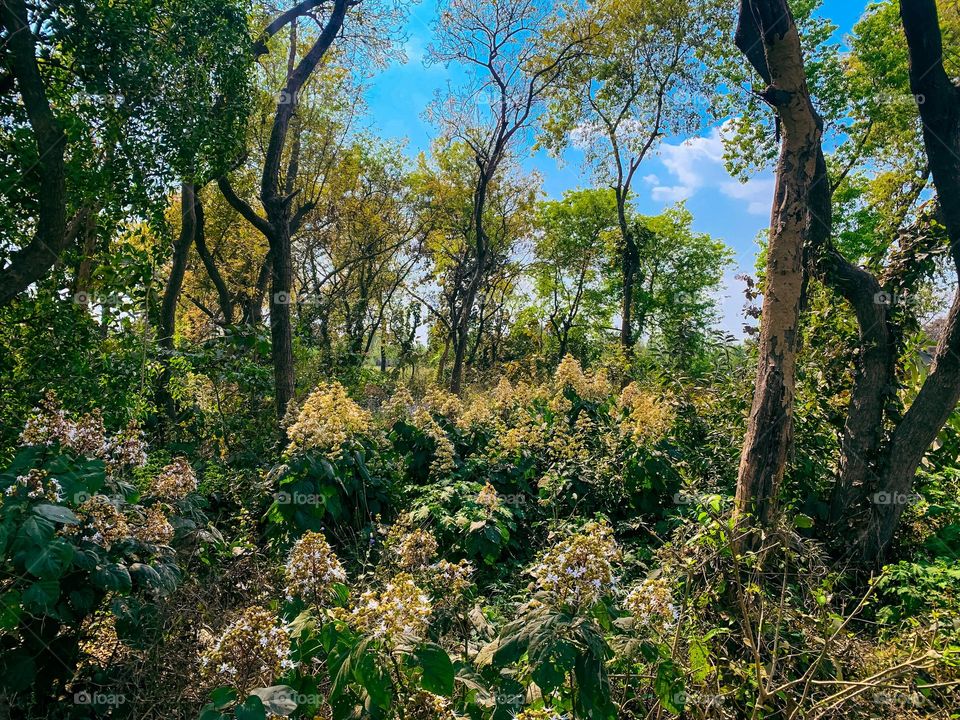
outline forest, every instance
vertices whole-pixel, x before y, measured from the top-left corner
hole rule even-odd
[[[0,720],[708,720],[960,719],[960,2],[953,0],[141,0],[0,0],[0,625]]]

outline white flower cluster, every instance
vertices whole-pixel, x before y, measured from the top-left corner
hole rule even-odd
[[[432,611],[430,598],[415,582],[412,576],[402,572],[385,585],[382,591],[368,590],[361,595],[356,605],[350,613],[342,614],[341,618],[357,629],[375,638],[382,638],[390,642],[402,637],[422,637],[426,631]]]
[[[667,633],[675,624],[679,615],[677,608],[673,603],[672,593],[669,584],[661,579],[648,578],[630,592],[625,601],[625,605],[634,617],[637,623],[660,633]]]
[[[165,466],[152,482],[149,491],[151,495],[173,501],[182,499],[197,489],[197,480],[196,475],[188,460],[183,457],[177,457],[171,463]]]
[[[70,450],[84,457],[104,460],[111,472],[127,467],[139,467],[146,463],[146,452],[139,428],[134,421],[124,431],[114,438],[107,438],[100,410],[96,410],[83,416],[77,421],[72,420],[62,408],[55,393],[50,390],[28,418],[20,437],[22,443],[28,445],[58,445],[62,448]]]
[[[347,576],[339,560],[322,534],[313,531],[307,533],[296,542],[290,553],[285,568],[287,600],[297,597],[317,602],[329,592],[333,583],[346,583]]]
[[[17,477],[15,483],[7,488],[3,493],[9,497],[20,495],[32,500],[44,500],[55,503],[63,500],[63,488],[57,480],[49,477],[46,471],[35,469],[31,469],[28,473]]]
[[[620,559],[620,550],[613,537],[612,528],[605,522],[587,524],[581,532],[559,543],[545,554],[540,561],[531,571],[542,590],[547,591],[556,605],[578,609],[589,608],[614,588],[615,582],[612,564]]]
[[[287,429],[290,440],[288,451],[295,452],[315,449],[325,452],[328,458],[335,460],[340,456],[342,446],[356,437],[367,434],[371,427],[371,416],[350,398],[345,388],[338,382],[328,384],[322,384],[307,398],[299,412],[296,421]]]
[[[243,694],[254,687],[269,686],[283,671],[293,668],[294,664],[289,658],[290,637],[286,629],[279,624],[272,612],[260,607],[252,607],[245,610],[238,619],[227,628],[222,635],[201,657],[201,672],[206,680],[236,688]]]

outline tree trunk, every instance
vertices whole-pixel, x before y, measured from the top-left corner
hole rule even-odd
[[[826,279],[853,307],[859,326],[859,349],[855,364],[855,376],[841,441],[839,469],[830,504],[830,523],[842,533],[842,522],[850,519],[850,510],[856,506],[865,489],[874,486],[881,453],[885,409],[895,394],[897,345],[888,315],[888,307],[877,300],[882,287],[871,273],[850,263],[832,251],[821,265]]]
[[[271,250],[272,264],[270,298],[270,321],[275,388],[275,400],[278,419],[283,419],[289,401],[293,398],[295,389],[295,373],[292,343],[291,298],[293,275],[290,233],[282,227],[271,241]]]
[[[622,347],[631,350],[635,341],[632,330],[632,316],[635,274],[637,270],[638,260],[638,250],[632,233],[629,227],[626,215],[626,194],[618,188],[616,194],[618,221],[622,241],[621,256],[622,290],[621,307],[621,327],[620,338]]]
[[[174,350],[174,337],[176,326],[176,311],[184,279],[190,246],[194,241],[196,230],[195,199],[195,186],[184,181],[181,188],[181,227],[178,239],[174,243],[170,274],[164,289],[157,327],[157,340],[162,352],[162,360],[163,370],[160,378],[157,398],[159,407],[163,407],[168,419],[173,422],[176,417],[176,407],[169,390],[171,375],[169,362]]]
[[[194,241],[197,252],[217,293],[218,301],[225,326],[233,324],[234,318],[234,303],[226,283],[217,266],[215,261],[206,244],[204,214],[202,203],[199,193],[195,193],[194,213],[196,225]]]
[[[957,291],[927,377],[916,398],[891,437],[888,465],[871,506],[871,514],[859,542],[859,549],[865,561],[880,562],[892,543],[902,513],[909,501],[916,471],[924,456],[960,400],[960,290]],[[910,81],[922,122],[925,149],[955,267],[960,272],[960,157],[960,89],[953,83],[943,67],[942,39],[935,0],[901,0],[900,11],[908,45]]]
[[[5,48],[5,62],[16,79],[18,88],[35,141],[38,159],[36,166],[39,183],[37,224],[31,241],[12,255],[8,264],[0,270],[0,306],[6,304],[46,274],[72,239],[72,235],[67,232],[67,194],[64,161],[66,139],[60,124],[51,109],[39,69],[33,32],[24,0],[5,0],[0,5],[0,26],[6,28]]]
[[[739,468],[735,506],[737,516],[749,513],[765,526],[773,521],[792,437],[795,369],[799,337],[799,316],[805,289],[804,247],[813,229],[810,196],[816,175],[822,125],[808,94],[799,35],[785,0],[741,0],[736,43],[769,86],[763,92],[764,99],[775,108],[782,134],[770,228],[755,391]]]

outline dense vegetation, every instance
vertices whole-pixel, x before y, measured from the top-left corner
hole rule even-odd
[[[440,0],[426,61],[450,66],[455,80],[428,108],[434,143],[421,154],[377,133],[364,93],[402,52],[409,6],[400,0],[309,0],[277,6],[257,0],[0,0],[0,707],[5,718],[527,720],[665,718],[960,718],[960,306],[960,120],[960,10],[952,0],[885,0],[865,7],[842,52],[817,0],[583,0]],[[638,182],[664,140],[713,130],[723,139],[727,170],[738,179],[772,167],[776,180],[771,221],[747,294],[745,337],[719,332],[717,293],[733,268],[733,250],[701,231],[683,201],[651,216],[637,210]],[[535,150],[584,163],[594,184],[550,198],[524,159]]]

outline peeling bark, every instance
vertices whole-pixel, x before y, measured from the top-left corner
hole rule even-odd
[[[735,507],[737,516],[750,513],[763,525],[773,520],[792,436],[795,375],[799,316],[805,291],[805,247],[815,231],[811,195],[818,173],[822,123],[812,105],[807,88],[799,36],[785,0],[741,0],[736,44],[767,83],[762,97],[776,110],[781,132],[781,146],[776,171],[776,187],[771,219],[760,336],[758,371],[753,402],[739,468]]]

